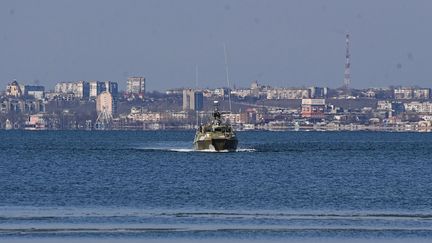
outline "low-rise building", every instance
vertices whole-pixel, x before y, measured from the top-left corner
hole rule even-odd
[[[418,113],[427,114],[432,114],[432,103],[430,102],[418,102],[417,101],[413,102],[405,103],[405,109],[406,111],[410,111]]]
[[[131,113],[126,117],[129,119],[135,122],[159,122],[161,121],[163,116],[161,112],[138,112],[140,113],[133,112],[135,113]]]
[[[428,88],[422,88],[404,87],[400,87],[402,88],[398,88],[394,89],[394,98],[397,99],[429,99],[430,97],[430,89]]]
[[[301,114],[301,116],[305,118],[318,119],[323,119],[325,116],[325,99],[302,99]]]
[[[48,127],[48,123],[46,118],[44,114],[34,114],[29,116],[27,121],[25,123],[25,130],[46,130]]]
[[[311,91],[310,89],[302,88],[274,88],[276,89],[271,89],[267,90],[267,99],[306,99],[311,97]]]
[[[246,121],[241,119],[243,118],[242,117],[240,113],[230,113],[226,114],[222,114],[222,118],[226,121],[232,124],[239,124],[246,123]]]

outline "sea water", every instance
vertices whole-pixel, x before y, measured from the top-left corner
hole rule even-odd
[[[239,148],[237,152],[217,153],[197,152],[191,149],[194,131],[0,131],[0,241],[13,242],[39,241],[44,242],[74,242],[91,241],[114,242],[138,242],[144,241],[165,242],[192,241],[227,242],[271,241],[280,242],[343,242],[347,240],[362,241],[426,241],[432,237],[432,133],[330,132],[238,132]]]

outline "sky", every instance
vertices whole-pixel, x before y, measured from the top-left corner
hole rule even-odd
[[[109,80],[119,82],[120,88],[124,88],[128,76],[145,76],[148,90],[165,90],[170,88],[195,87],[196,70],[198,70],[198,87],[226,87],[224,48],[226,44],[230,81],[237,87],[249,87],[253,80],[276,87],[326,86],[335,88],[343,85],[345,58],[345,33],[351,34],[351,86],[355,88],[382,87],[393,85],[432,87],[432,47],[432,1],[426,0],[252,0],[116,0],[1,0],[0,5],[0,89],[15,79],[20,83],[45,85],[48,90],[53,88],[56,82],[84,80]]]

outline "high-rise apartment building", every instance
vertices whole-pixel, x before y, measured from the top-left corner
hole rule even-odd
[[[76,98],[83,99],[88,99],[90,94],[90,86],[88,82],[84,81],[79,81],[73,84],[75,84],[73,87],[73,92]]]
[[[96,99],[98,95],[99,95],[104,91],[109,91],[117,102],[118,92],[118,86],[117,82],[105,81],[104,82],[98,81],[92,81],[88,82],[84,81],[79,81],[77,82],[60,82],[55,85],[55,92],[63,94],[73,94],[75,98],[82,99]]]
[[[116,82],[108,81],[104,81],[102,87],[102,91],[106,91],[110,92],[114,99],[115,97],[115,100],[118,96],[118,83]]]
[[[90,81],[89,84],[89,97],[90,99],[94,99],[100,94],[104,91],[104,84],[103,82],[95,81]]]
[[[35,98],[36,99],[42,99],[44,98],[45,88],[44,86],[36,85],[24,85],[22,90],[23,90],[24,97],[25,96],[30,96]]]
[[[126,94],[129,96],[135,97],[144,98],[145,92],[145,78],[143,77],[129,77],[127,81]]]
[[[58,93],[73,93],[73,89],[74,83],[70,82],[60,82],[55,85],[55,92]]]
[[[98,81],[90,81],[89,83],[90,87],[90,91],[89,89],[91,99],[94,99],[100,94],[104,91],[106,91],[110,92],[113,97],[117,98],[118,94],[118,86],[117,82],[107,81],[102,81],[104,82]]]
[[[199,111],[203,109],[203,92],[192,89],[187,89],[183,90],[183,110],[190,110]]]
[[[74,98],[83,99],[88,99],[90,96],[90,86],[89,82],[83,81],[79,81],[77,82],[61,82],[56,84],[55,87],[55,92],[57,93],[68,94],[72,94],[76,97]]]

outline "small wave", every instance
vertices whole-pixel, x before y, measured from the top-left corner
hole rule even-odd
[[[43,234],[51,234],[66,233],[70,234],[85,233],[130,233],[171,232],[233,232],[237,233],[246,232],[311,232],[315,231],[318,232],[354,232],[356,231],[377,232],[432,232],[431,227],[383,227],[361,226],[337,226],[333,227],[325,226],[285,226],[281,225],[265,226],[249,226],[233,225],[229,226],[213,225],[200,225],[180,227],[166,226],[133,227],[105,227],[96,225],[91,227],[31,227],[9,228],[0,228],[0,235],[5,234],[30,234],[34,233]]]
[[[218,218],[241,218],[268,219],[311,220],[337,220],[341,219],[356,220],[432,220],[432,214],[419,214],[380,213],[322,213],[324,214],[316,213],[270,213],[240,213],[218,212],[182,212],[170,214],[166,213],[160,214],[166,216],[185,217],[189,217]]]
[[[293,220],[401,220],[405,221],[432,220],[432,214],[412,213],[355,213],[260,213],[252,213],[216,212],[151,212],[143,211],[109,212],[87,212],[85,211],[72,213],[59,211],[57,212],[48,212],[36,214],[27,213],[23,214],[17,213],[10,215],[6,214],[0,215],[0,221],[38,221],[76,219],[97,218],[154,218],[164,217],[162,218],[210,218],[228,220],[233,218],[240,219]]]
[[[237,149],[236,152],[256,152],[256,149],[250,148],[239,148],[241,149]]]

